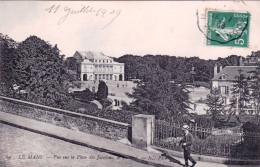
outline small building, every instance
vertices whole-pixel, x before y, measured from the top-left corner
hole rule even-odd
[[[232,89],[234,82],[235,81],[237,80],[236,76],[239,76],[239,71],[241,71],[241,74],[244,74],[246,78],[250,77],[251,73],[248,72],[255,71],[257,67],[258,66],[227,66],[222,69],[221,65],[218,70],[218,68],[216,65],[214,68],[214,78],[210,81],[212,81],[212,87],[216,87],[220,89],[221,94],[224,98],[225,102],[225,104],[230,104],[230,99],[232,95]]]
[[[124,70],[124,63],[120,63],[116,62],[111,58],[105,55],[101,52],[80,51],[76,51],[73,57],[76,58],[77,62],[77,77],[82,81],[90,81],[103,80],[124,81],[124,75],[125,77]]]

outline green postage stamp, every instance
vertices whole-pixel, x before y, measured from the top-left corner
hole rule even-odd
[[[207,16],[207,29],[206,44],[209,45],[225,46],[240,47],[248,47],[249,27],[250,17],[250,13],[229,12],[215,11],[208,11]]]

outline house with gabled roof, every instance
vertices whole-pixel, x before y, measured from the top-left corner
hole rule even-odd
[[[226,105],[230,104],[230,99],[232,95],[232,90],[231,92],[234,82],[238,79],[235,77],[240,75],[239,74],[240,70],[242,75],[243,73],[246,78],[251,77],[252,74],[250,72],[256,70],[257,66],[225,66],[222,70],[222,67],[219,68],[219,71],[217,66],[215,66],[214,69],[214,78],[210,81],[212,81],[212,87],[216,87],[220,89],[221,94],[224,98],[225,102]]]
[[[106,80],[122,81],[124,81],[124,63],[120,63],[116,62],[110,57],[105,55],[101,52],[80,51],[76,51],[74,55],[73,56],[77,61],[77,74],[78,78],[82,81]]]

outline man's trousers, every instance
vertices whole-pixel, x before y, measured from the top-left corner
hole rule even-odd
[[[188,150],[184,149],[184,155],[185,165],[188,165],[188,160],[189,160],[194,164],[197,162],[190,156],[190,152]]]

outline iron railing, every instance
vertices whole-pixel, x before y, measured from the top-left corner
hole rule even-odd
[[[192,133],[193,137],[192,153],[203,155],[231,158],[248,159],[260,159],[260,133],[244,132],[239,128],[233,128],[229,129],[221,130],[210,128],[202,128],[195,125],[191,125],[189,131]],[[182,151],[182,149],[179,145],[180,140],[183,138],[183,131],[180,124],[176,123],[167,122],[162,120],[156,120],[155,123],[154,136],[154,140],[153,144],[156,146],[169,149],[176,151]]]

